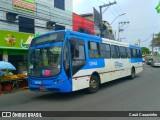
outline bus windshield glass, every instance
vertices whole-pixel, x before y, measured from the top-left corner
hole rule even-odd
[[[61,70],[61,66],[62,52],[62,43],[58,44],[57,44],[51,47],[37,48],[36,48],[32,50],[30,50],[29,54],[29,58],[28,61],[29,59],[28,63],[29,61],[28,75],[36,77],[45,77],[54,76],[59,74]]]
[[[64,41],[65,33],[66,32],[54,32],[56,33],[48,34],[44,35],[33,39],[31,43],[31,46],[33,46],[41,44],[51,43],[56,42],[60,42]]]

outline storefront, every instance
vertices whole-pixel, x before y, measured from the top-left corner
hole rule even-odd
[[[27,74],[27,60],[28,46],[33,38],[36,34],[42,34],[50,31],[57,30],[61,30],[68,29],[72,30],[72,0],[18,0],[1,0],[0,3],[0,57],[0,61],[4,60],[9,62],[13,64],[16,68],[16,70],[12,71],[11,71],[14,75],[10,77],[3,79],[3,84],[2,82],[3,87],[10,82],[13,83],[18,82],[16,81],[24,77],[23,76],[22,74]]]
[[[29,43],[34,36],[34,34],[30,34],[19,32],[15,32],[3,30],[0,30],[0,61],[5,60],[3,61],[7,61],[13,64],[16,68],[16,70],[12,72],[15,74],[26,74],[27,72],[27,63],[26,65],[27,60],[28,46],[28,41]]]

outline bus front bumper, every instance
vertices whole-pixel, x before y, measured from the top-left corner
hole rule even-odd
[[[72,88],[71,84],[69,80],[66,80],[62,82],[58,83],[54,83],[54,82],[51,84],[47,84],[47,81],[43,80],[43,84],[33,84],[33,82],[36,82],[34,81],[33,80],[31,84],[30,81],[28,84],[29,88],[31,91],[44,92],[72,92]]]

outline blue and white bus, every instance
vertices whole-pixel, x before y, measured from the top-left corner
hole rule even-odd
[[[44,34],[37,37],[32,40],[29,50],[28,63],[28,82],[30,90],[34,91],[69,92],[85,89],[90,93],[94,93],[99,89],[99,85],[123,77],[130,76],[130,78],[134,78],[135,74],[139,73],[143,71],[142,56],[141,48],[136,46],[130,45],[126,43],[120,42],[99,37],[68,30],[63,31],[55,31]]]

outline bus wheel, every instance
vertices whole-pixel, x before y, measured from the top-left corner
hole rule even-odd
[[[99,87],[99,85],[100,83],[98,78],[94,75],[90,78],[89,89],[88,87],[87,92],[91,94],[97,92]]]
[[[135,77],[135,69],[133,67],[131,71],[130,79],[134,79]]]

